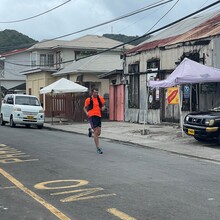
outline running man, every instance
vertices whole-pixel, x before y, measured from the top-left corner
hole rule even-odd
[[[92,135],[92,130],[93,128],[94,137],[94,141],[97,149],[97,153],[102,154],[103,152],[99,145],[99,137],[101,133],[101,111],[104,111],[105,109],[105,101],[103,97],[98,95],[98,90],[97,88],[93,88],[91,97],[88,97],[85,101],[84,107],[83,109],[85,113],[88,117],[89,122],[91,126],[91,128],[89,128],[89,137],[93,136]]]

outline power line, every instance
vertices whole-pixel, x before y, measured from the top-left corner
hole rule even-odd
[[[220,3],[220,0],[217,1],[199,10],[181,18],[164,26],[153,31],[147,33],[141,36],[134,39],[118,45],[108,49],[98,52],[95,54],[86,56],[86,57],[81,58],[77,59],[77,61],[89,57],[104,53],[115,49],[119,47],[121,47],[127,44],[129,44],[135,41],[148,36],[155,33],[167,28],[173,25],[182,21],[195,15],[200,13],[200,12],[204,11],[209,8],[214,7],[212,6],[216,5]],[[64,63],[71,62],[75,60],[70,60],[68,61],[62,62]]]
[[[149,5],[128,13],[128,14],[123,15],[119,17],[102,23],[97,25],[86,28],[81,30],[64,35],[53,38],[46,40],[42,41],[45,42],[46,42],[54,40],[65,37],[76,34],[89,30],[105,25],[109,23],[111,23],[134,15],[151,9],[168,3],[175,0],[170,0],[164,1],[166,0],[162,0],[155,3]],[[26,44],[22,44],[24,45],[19,45],[19,47],[26,46],[28,45]],[[37,43],[30,43],[29,46],[32,46]]]
[[[66,61],[64,61],[58,64],[62,64],[71,62],[76,61],[87,58],[93,56],[101,54],[115,49],[119,47],[121,47],[127,44],[129,44],[135,41],[148,36],[155,33],[167,28],[173,25],[182,21],[195,15],[200,13],[201,12],[206,10],[220,3],[220,0],[217,1],[205,7],[179,19],[166,25],[155,30],[147,33],[141,36],[126,42],[113,47],[107,49],[102,51],[100,51],[94,54],[90,55],[77,59],[78,60],[73,59]],[[8,62],[8,63],[20,66],[27,66],[31,67],[31,65],[26,65],[14,63],[7,61],[4,62]]]
[[[67,34],[53,38],[43,41],[45,42],[50,41],[65,37],[76,34],[93,29],[110,23],[126,18],[134,15],[145,11],[151,9],[168,3],[173,1],[175,0],[168,0],[164,2],[164,0],[162,0],[160,1],[147,6],[141,8],[136,10],[129,13],[116,18],[99,24],[77,31]]]
[[[16,23],[32,19],[40,16],[50,12],[58,8],[71,1],[72,0],[69,0],[53,8],[42,13],[38,14],[37,15],[22,19],[18,20],[8,21],[0,21],[0,23]]]
[[[164,18],[176,5],[179,1],[180,0],[177,0],[173,6],[159,19],[146,33],[145,34],[149,32],[151,30]]]

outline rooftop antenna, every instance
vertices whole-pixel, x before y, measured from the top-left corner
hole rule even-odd
[[[113,24],[111,27],[111,34],[113,34]]]

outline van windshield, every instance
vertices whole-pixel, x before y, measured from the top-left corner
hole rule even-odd
[[[40,106],[39,100],[35,97],[31,97],[27,96],[28,97],[24,96],[16,96],[15,100],[15,104],[22,105],[27,105],[36,106]]]

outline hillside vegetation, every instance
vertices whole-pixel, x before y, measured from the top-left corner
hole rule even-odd
[[[119,41],[125,43],[131,41],[131,40],[135,40],[135,41],[134,41],[129,44],[133,45],[137,45],[146,40],[150,38],[150,36],[144,37],[140,39],[136,40],[134,39],[138,38],[140,36],[130,36],[119,34],[103,34],[103,36],[111,39]]]
[[[36,43],[37,41],[21,33],[20,33],[15,30],[9,30],[7,29],[3,31],[0,31],[0,54],[2,54],[2,53],[14,50],[14,49],[27,48]]]

